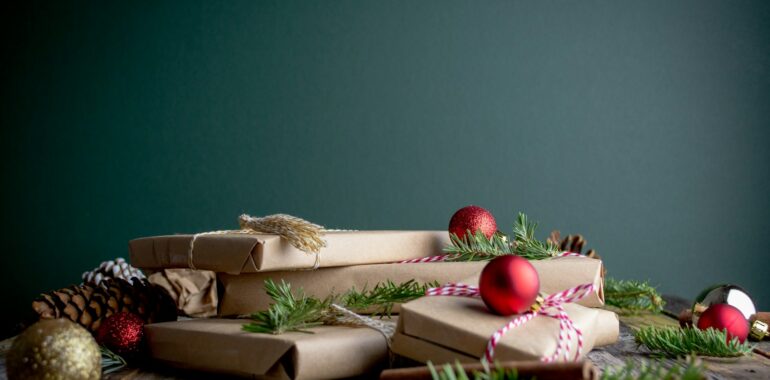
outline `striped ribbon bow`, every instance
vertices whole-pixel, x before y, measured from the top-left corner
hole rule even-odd
[[[488,342],[484,356],[482,360],[488,363],[492,363],[496,347],[502,337],[510,330],[524,324],[538,315],[550,317],[559,320],[559,333],[557,347],[552,355],[541,358],[543,362],[553,362],[562,356],[569,362],[570,348],[572,341],[572,332],[577,336],[577,347],[574,359],[576,362],[582,353],[583,345],[582,331],[570,319],[563,306],[564,304],[576,302],[595,291],[594,284],[583,284],[545,297],[540,308],[526,312],[517,316],[493,333]],[[455,296],[480,297],[479,287],[462,284],[449,283],[441,287],[431,288],[426,291],[426,296]]]

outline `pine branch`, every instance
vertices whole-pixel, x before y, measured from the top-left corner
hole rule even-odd
[[[636,363],[628,360],[625,365],[619,368],[605,370],[601,376],[601,380],[701,380],[706,378],[705,369],[703,365],[694,356],[689,356],[683,364],[678,362],[668,368],[660,361]]]
[[[706,378],[704,366],[694,357],[690,356],[685,363],[676,363],[668,369],[660,360],[650,362],[644,361],[640,363],[629,361],[622,367],[602,372],[601,380],[701,380]],[[438,369],[429,361],[428,366],[433,380],[515,380],[520,379],[515,369],[503,368],[498,365],[489,371],[475,371],[469,376],[460,363],[456,361],[455,366],[446,364]]]
[[[422,284],[412,280],[399,284],[395,284],[390,279],[383,283],[378,283],[370,290],[364,289],[359,292],[354,288],[343,295],[341,299],[341,304],[347,308],[356,311],[368,311],[378,315],[385,315],[390,316],[393,307],[395,303],[404,303],[420,297],[424,295],[428,288],[440,286],[437,282]]]
[[[726,332],[709,328],[705,330],[690,328],[668,327],[657,327],[653,326],[642,328],[634,332],[636,342],[648,348],[653,353],[668,357],[677,357],[691,354],[703,356],[722,357],[735,357],[749,354],[754,347],[748,343],[740,343],[737,339],[733,339],[728,342]]]
[[[529,223],[527,216],[519,211],[517,221],[513,228],[515,250],[515,254],[531,260],[543,259],[556,256],[561,252],[556,243],[548,241],[543,242],[535,238],[535,232],[537,227],[537,223]]]
[[[101,358],[101,362],[102,372],[104,375],[119,371],[127,366],[127,362],[120,355],[116,354],[104,346],[100,346]]]
[[[514,249],[508,241],[507,237],[502,234],[494,234],[491,238],[487,238],[480,230],[472,234],[469,230],[463,239],[454,234],[450,235],[451,244],[444,248],[444,252],[453,255],[446,261],[476,261],[489,260],[497,256],[514,254]]]
[[[513,228],[514,240],[510,241],[503,233],[495,233],[491,238],[487,238],[480,230],[475,233],[467,232],[463,239],[454,234],[450,234],[451,244],[443,249],[445,253],[453,255],[447,261],[471,261],[488,260],[498,256],[514,254],[530,260],[539,260],[557,256],[560,252],[559,248],[556,243],[539,241],[535,237],[536,223],[530,223],[525,214],[519,212],[517,221]]]
[[[250,332],[280,334],[288,331],[307,332],[306,329],[323,324],[322,319],[330,312],[331,298],[322,300],[306,296],[300,288],[296,295],[292,293],[290,285],[282,280],[280,285],[276,284],[269,278],[265,283],[265,289],[268,295],[274,302],[267,311],[258,312],[251,315],[253,322],[243,326],[244,330]]]
[[[631,313],[636,313],[641,311],[660,312],[665,304],[662,298],[655,288],[646,282],[626,280],[618,280],[607,277],[604,286],[605,304],[621,309],[622,312]]]
[[[378,314],[390,315],[394,304],[409,301],[423,296],[429,287],[438,286],[437,282],[421,284],[411,280],[397,285],[391,281],[376,284],[370,291],[364,288],[361,292],[353,289],[341,295],[335,295],[322,299],[306,296],[301,288],[293,293],[290,284],[283,281],[278,285],[269,279],[265,281],[265,289],[268,295],[273,301],[268,310],[255,313],[251,315],[252,322],[244,325],[243,329],[248,332],[278,334],[290,331],[301,332],[308,332],[308,328],[322,325],[337,313],[330,305],[336,304],[355,311],[374,311]]]

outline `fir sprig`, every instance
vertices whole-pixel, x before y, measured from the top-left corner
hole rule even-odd
[[[101,362],[102,372],[104,375],[116,372],[121,370],[127,366],[127,363],[124,358],[105,347],[100,345],[101,358]]]
[[[750,343],[740,343],[736,338],[728,341],[726,331],[711,329],[702,330],[693,328],[665,327],[648,326],[634,332],[635,340],[638,344],[646,347],[655,354],[668,357],[677,357],[691,354],[703,356],[722,357],[736,357],[746,355],[752,351],[753,347]]]
[[[601,380],[701,380],[706,378],[704,366],[694,357],[690,356],[684,364],[676,363],[668,368],[662,361],[644,361],[640,363],[628,361],[621,367],[607,370],[602,373]],[[470,376],[458,361],[454,366],[446,364],[438,369],[429,361],[428,366],[433,380],[517,380],[519,377],[516,370],[511,368],[504,368],[499,365],[487,371],[473,371]]]
[[[353,288],[342,296],[340,302],[347,308],[356,311],[367,311],[377,315],[390,315],[392,311],[394,304],[407,302],[425,295],[428,288],[440,286],[438,282],[434,282],[422,284],[412,280],[399,284],[388,280],[383,283],[377,283],[372,289],[368,290],[364,287],[360,292]]]
[[[560,252],[558,246],[552,242],[542,242],[535,237],[536,223],[529,222],[527,216],[523,213],[519,213],[517,220],[513,228],[513,241],[510,241],[503,233],[494,233],[491,238],[487,238],[480,230],[473,233],[467,232],[463,239],[454,234],[450,234],[451,244],[445,248],[444,252],[451,255],[448,261],[470,261],[489,260],[497,256],[514,254],[530,260],[539,260],[557,256]]]
[[[615,307],[626,313],[634,313],[644,311],[654,312],[656,313],[662,310],[665,303],[655,287],[646,282],[627,280],[618,280],[607,277],[604,286],[605,302],[607,305]]]
[[[244,325],[243,329],[250,332],[276,334],[292,331],[297,332],[311,332],[306,329],[324,324],[338,313],[331,305],[336,304],[351,310],[372,312],[379,314],[390,315],[394,304],[406,302],[423,296],[429,287],[439,286],[437,282],[422,284],[412,280],[397,284],[391,281],[376,284],[373,288],[359,291],[352,289],[340,295],[333,295],[323,299],[307,296],[301,288],[293,292],[290,285],[282,280],[280,285],[269,279],[265,281],[265,291],[273,301],[268,310],[258,312],[251,315],[252,322]]]
[[[614,368],[606,370],[602,373],[601,380],[701,380],[706,378],[705,369],[703,365],[694,356],[689,356],[684,364],[676,363],[668,369],[662,362],[657,360],[652,362],[644,361],[640,363],[636,363],[632,361],[627,361],[625,365],[619,368]]]
[[[329,312],[332,301],[331,298],[321,299],[306,296],[302,289],[298,289],[296,295],[292,292],[291,285],[282,280],[280,284],[276,284],[271,278],[265,281],[266,294],[275,302],[267,310],[251,314],[252,323],[244,325],[243,329],[249,332],[279,334],[290,331],[301,332],[307,332],[306,329],[323,324],[322,320]]]

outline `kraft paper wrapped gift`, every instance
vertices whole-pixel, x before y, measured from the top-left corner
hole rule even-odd
[[[379,331],[366,327],[322,326],[310,329],[313,334],[293,332],[276,335],[245,332],[241,327],[247,320],[225,319],[194,319],[190,320],[145,325],[145,332],[151,356],[156,360],[171,366],[246,377],[273,379],[302,379],[343,378],[370,374],[375,376],[388,365],[389,355],[388,346],[384,337]]]
[[[452,296],[427,296],[402,305],[396,334],[393,340],[393,351],[398,354],[422,362],[430,360],[435,363],[460,361],[466,362],[478,361],[484,354],[488,340],[493,333],[513,318],[512,316],[501,316],[490,313],[480,298]],[[509,330],[498,343],[495,352],[495,360],[537,360],[556,351],[560,323],[556,319],[544,316],[537,316],[524,324]],[[570,318],[583,333],[583,355],[587,354],[593,347],[611,344],[617,341],[619,333],[619,320],[613,312],[569,303],[563,305]],[[577,347],[576,335],[572,334],[572,355]],[[464,283],[476,284],[470,279]]]
[[[450,241],[447,231],[326,231],[323,237],[327,244],[318,255],[301,251],[277,235],[265,234],[245,234],[241,233],[200,235],[194,240],[194,249],[190,249],[194,235],[176,235],[139,238],[129,242],[131,264],[142,269],[187,268],[209,270],[222,273],[237,274],[255,273],[265,271],[307,269],[315,267],[331,267],[394,262],[442,254],[442,250]]]
[[[360,290],[364,288],[371,289],[375,284],[390,280],[397,284],[412,280],[422,283],[436,281],[441,284],[479,276],[487,262],[444,262],[401,264],[378,264],[331,268],[323,268],[311,271],[282,271],[235,275],[222,274],[218,276],[223,293],[219,310],[219,316],[228,316],[248,314],[268,308],[271,300],[264,291],[264,280],[271,279],[277,282],[283,280],[291,284],[294,289],[303,288],[305,294],[323,299],[329,295],[343,293],[352,288]],[[603,290],[602,261],[595,259],[580,257],[563,257],[530,262],[539,273],[542,290],[547,293],[555,292],[584,283],[593,283],[599,290],[578,302],[585,306],[598,307],[603,305]],[[393,310],[398,313],[398,304]]]

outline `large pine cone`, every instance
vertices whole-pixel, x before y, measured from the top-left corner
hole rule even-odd
[[[586,242],[583,236],[579,234],[573,235],[569,235],[562,239],[559,231],[554,229],[549,236],[548,241],[558,246],[561,251],[569,252],[581,254],[591,258],[601,259],[601,258],[594,249],[589,249],[584,254],[583,249]]]
[[[133,278],[130,282],[123,279],[105,279],[98,285],[89,284],[75,285],[44,294],[32,302],[32,307],[41,319],[67,318],[81,325],[92,332],[96,332],[102,321],[113,314],[125,311],[134,313],[148,323],[176,320],[176,305],[164,288],[149,283],[146,279]]]
[[[119,278],[129,280],[135,277],[141,279],[146,278],[141,270],[132,266],[122,258],[119,257],[114,260],[105,261],[100,264],[100,266],[90,271],[84,272],[82,276],[83,282],[87,284],[98,285],[104,280],[111,278]]]

